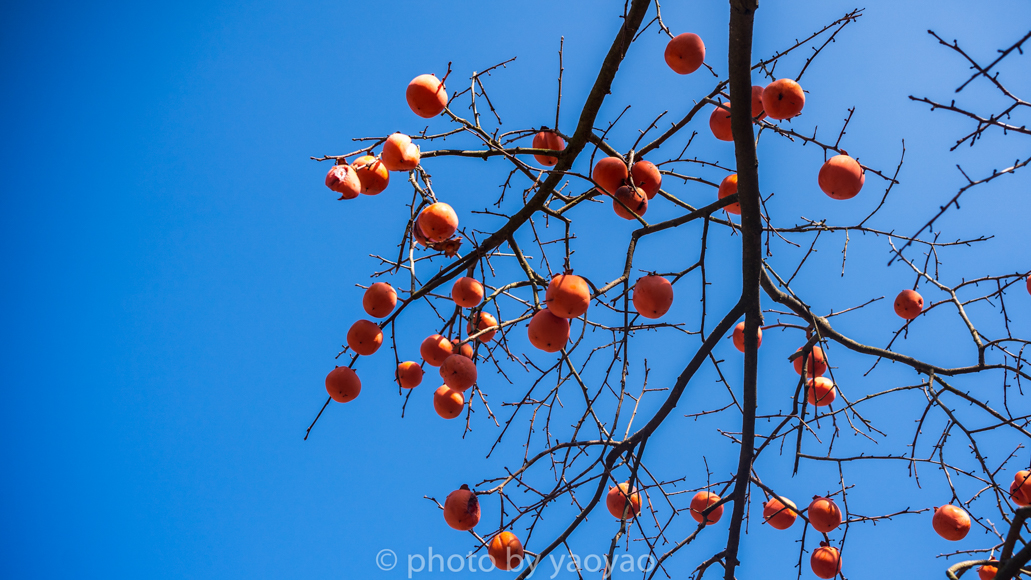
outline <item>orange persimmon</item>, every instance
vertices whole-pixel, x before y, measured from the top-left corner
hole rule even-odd
[[[326,376],[326,387],[328,393],[333,400],[341,403],[345,403],[355,399],[360,394],[361,388],[361,382],[354,370],[346,366],[337,367]]]

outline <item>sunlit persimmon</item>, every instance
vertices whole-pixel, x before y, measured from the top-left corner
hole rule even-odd
[[[1012,481],[1010,487],[1010,499],[1016,504],[1021,507],[1025,507],[1031,504],[1025,494],[1023,489],[1018,491],[1019,486],[1017,481]]]
[[[406,361],[398,364],[396,371],[396,379],[401,387],[407,389],[411,389],[420,385],[423,378],[424,372],[422,368],[418,363],[411,361]]]
[[[836,399],[836,389],[834,383],[828,378],[821,376],[807,380],[806,393],[807,401],[812,405],[819,407],[829,405]]]
[[[473,529],[479,523],[481,512],[479,502],[475,492],[470,489],[468,485],[463,484],[459,489],[450,493],[445,500],[443,512],[446,523],[455,530],[466,531]]]
[[[752,86],[751,91],[751,106],[753,119],[760,120],[766,117],[762,102],[762,95],[765,87],[760,86]]]
[[[462,307],[469,308],[475,307],[483,300],[484,294],[484,289],[481,283],[475,279],[470,277],[462,277],[455,281],[451,293],[452,298],[457,305]]]
[[[474,319],[477,324],[474,326],[471,319],[467,324],[467,332],[471,335],[488,328],[497,326],[499,321],[490,313],[481,311]],[[476,338],[482,343],[490,342],[498,331],[494,329],[483,333]]]
[[[822,349],[818,346],[813,346],[811,352],[808,356],[808,362],[806,370],[806,377],[813,377],[821,376],[827,371],[827,365],[825,356]],[[794,359],[793,364],[796,374],[802,375],[803,355]],[[799,347],[798,351],[802,350]]]
[[[772,498],[763,504],[763,516],[767,523],[772,527],[779,530],[784,530],[790,528],[794,522],[797,516],[795,509],[795,504],[787,498],[783,498],[786,505],[776,498]]]
[[[635,490],[629,490],[628,483],[620,483],[618,486],[610,487],[606,499],[606,505],[609,512],[615,517],[621,519],[633,519],[641,512],[641,500],[640,493]]]
[[[733,345],[741,352],[745,352],[745,337],[744,332],[745,326],[745,322],[742,321],[735,326],[732,337]],[[762,341],[762,327],[757,328],[757,348],[761,347]]]
[[[326,186],[333,191],[340,194],[342,199],[354,199],[361,193],[361,183],[354,168],[349,165],[336,165],[329,170],[326,177]]]
[[[632,167],[630,172],[632,179],[634,185],[643,190],[649,200],[653,199],[661,188],[662,177],[660,171],[653,163],[643,160],[638,160]]]
[[[815,575],[823,579],[828,580],[837,576],[841,568],[841,560],[840,553],[837,548],[832,547],[826,542],[821,542],[820,547],[813,551],[811,558],[811,567]]]
[[[703,518],[702,513],[712,505],[717,503],[722,499],[717,494],[706,491],[699,491],[692,499],[690,506],[690,511],[691,515],[697,522],[702,523],[704,519],[706,525],[712,525],[716,523],[720,520],[724,510],[723,505],[721,505],[710,512],[707,516]]]
[[[366,155],[356,159],[351,165],[355,170],[361,184],[361,193],[368,195],[377,195],[386,189],[389,183],[389,173],[387,169],[379,159],[370,155]]]
[[[540,350],[551,353],[560,351],[567,344],[570,334],[569,320],[555,315],[545,308],[539,311],[532,317],[528,327],[528,337],[532,345]]]
[[[431,118],[441,113],[448,103],[448,96],[444,83],[431,74],[424,74],[418,76],[411,81],[406,90],[406,99],[413,112],[423,118]]]
[[[463,393],[475,384],[477,379],[477,369],[475,363],[468,357],[457,353],[451,355],[445,359],[440,368],[440,375],[444,381],[445,385],[456,391]]]
[[[685,75],[694,72],[703,64],[705,56],[705,47],[703,41],[696,33],[682,33],[669,41],[665,49],[664,56],[667,65],[678,74]]]
[[[352,324],[347,334],[347,345],[356,353],[363,356],[368,356],[374,354],[382,344],[383,340],[383,336],[382,329],[375,323],[371,321],[362,319]]]
[[[420,354],[427,364],[438,368],[444,361],[449,356],[453,353],[453,345],[448,339],[438,334],[435,334],[425,338],[420,347]]]
[[[625,162],[621,159],[617,157],[607,157],[599,160],[595,165],[592,171],[592,180],[600,187],[599,192],[613,194],[623,185],[629,176],[629,173]]]
[[[462,412],[465,402],[464,395],[460,392],[452,389],[446,385],[442,385],[434,393],[433,405],[435,410],[439,416],[445,419],[452,419],[458,417]]]
[[[502,531],[493,538],[488,547],[488,554],[489,558],[498,570],[506,571],[513,570],[519,567],[524,557],[524,549],[519,539],[511,531]]]
[[[552,279],[546,291],[545,300],[548,310],[557,316],[569,319],[576,318],[586,313],[589,306],[591,295],[591,290],[588,284],[582,277],[571,274],[559,274]]]
[[[382,282],[378,282],[371,285],[366,291],[363,297],[363,307],[367,314],[376,318],[382,318],[390,314],[397,302],[397,296],[396,292],[389,284]]]
[[[846,200],[855,197],[861,190],[865,182],[865,172],[857,161],[850,156],[842,154],[834,156],[824,163],[818,174],[818,183],[822,191],[831,198],[839,200]]]
[[[1031,471],[1021,470],[1016,473],[1014,479],[1010,487],[1010,495],[1012,500],[1020,506],[1026,506],[1031,505],[1031,477]]]
[[[778,120],[790,119],[800,114],[804,106],[805,100],[804,92],[798,83],[791,79],[783,78],[772,82],[763,89],[762,102],[764,110],[770,118]]]
[[[998,567],[988,564],[984,564],[978,568],[978,576],[979,580],[994,580],[998,572]],[[992,560],[996,560],[993,556]]]
[[[649,319],[657,319],[668,313],[674,298],[674,293],[671,283],[665,277],[654,275],[641,277],[636,283],[633,288],[632,300],[635,310],[642,316]]]
[[[899,293],[894,302],[894,308],[897,315],[904,319],[909,320],[914,319],[923,311],[924,301],[921,295],[914,290],[906,289]]]
[[[354,370],[346,366],[336,367],[336,368],[327,375],[326,380],[326,387],[329,395],[335,402],[345,403],[355,399],[360,394],[361,388],[361,382]]]
[[[829,498],[818,496],[814,496],[813,500],[809,506],[807,513],[809,521],[813,528],[822,533],[828,533],[839,527],[842,522],[842,515],[840,510],[833,500]]]
[[[565,143],[563,139],[554,132],[545,130],[537,133],[534,137],[532,143],[532,147],[536,149],[546,149],[554,151],[563,151],[565,148]],[[558,161],[558,157],[543,155],[535,155],[534,156],[538,163],[548,167],[555,166]]]
[[[458,225],[458,216],[449,204],[438,202],[429,205],[422,210],[418,217],[418,224],[421,232],[429,242],[441,242],[447,240],[456,232]]]
[[[932,521],[932,525],[935,531],[943,538],[950,541],[958,541],[963,539],[969,531],[971,526],[971,521],[969,516],[966,511],[956,506],[950,504],[935,509]]]
[[[383,146],[380,158],[384,166],[390,171],[409,171],[414,169],[419,165],[421,153],[418,146],[413,143],[410,136],[400,133],[394,133],[388,137]]]
[[[468,358],[471,359],[473,358],[474,350],[472,345],[467,342],[459,345],[459,339],[452,339],[453,351],[455,354],[459,354]]]
[[[719,104],[714,108],[710,116],[709,123],[710,128],[713,134],[718,140],[725,141],[733,141],[731,122],[730,102]]]
[[[648,206],[648,198],[644,191],[637,187],[623,186],[617,189],[613,197],[613,208],[616,214],[624,219],[631,220],[646,213]]]
[[[722,199],[738,192],[738,175],[735,173],[724,178],[721,182],[718,189],[718,199]],[[736,215],[740,215],[741,209],[739,202],[734,202],[722,208],[728,213]]]

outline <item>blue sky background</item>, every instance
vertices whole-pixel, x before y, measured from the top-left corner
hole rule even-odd
[[[330,406],[307,442],[301,436],[325,398],[323,381],[352,321],[363,316],[359,287],[380,264],[368,254],[394,255],[410,198],[399,173],[383,195],[338,203],[322,183],[328,167],[307,157],[351,151],[353,137],[449,128],[444,119],[420,120],[405,106],[404,87],[417,74],[442,71],[453,60],[452,91],[474,72],[516,55],[518,60],[489,79],[488,90],[508,129],[553,124],[558,37],[566,36],[562,129],[568,133],[617,26],[620,3],[237,2],[4,4],[0,9],[3,134],[0,144],[0,258],[2,262],[0,453],[0,575],[10,578],[402,578],[405,554],[465,553],[474,547],[467,535],[449,530],[425,495],[438,497],[519,465],[524,430],[490,459],[484,459],[499,430],[480,412],[464,440],[459,421],[443,422],[431,410],[432,378],[414,392],[403,420],[387,351],[358,364],[365,387],[356,402]],[[979,3],[873,3],[806,72],[807,105],[794,127],[835,137],[849,106],[858,107],[842,145],[867,165],[891,172],[906,139],[906,165],[876,228],[910,234],[963,183],[956,164],[979,176],[1028,156],[1027,138],[991,134],[973,149],[947,150],[971,125],[905,98],[913,93],[995,112],[1001,102],[982,81],[955,97],[951,91],[970,75],[960,58],[925,33],[930,28],[959,41],[983,62],[1027,32],[1031,12],[1025,2]],[[915,279],[903,264],[889,267],[885,238],[852,236],[845,278],[840,277],[842,237],[831,236],[794,285],[824,313],[887,297],[836,325],[859,340],[883,346],[900,325],[890,301]],[[976,189],[941,222],[944,239],[994,234],[989,243],[947,252],[942,279],[1028,271],[1028,171]],[[661,61],[665,39],[652,30],[631,50],[598,121],[605,124],[632,103],[610,140],[623,151],[660,111],[676,119],[715,84],[705,71],[680,78]],[[711,371],[701,374],[649,446],[646,460],[666,478],[687,477],[683,490],[705,485],[703,454],[720,480],[736,465],[736,451],[715,429],[740,429],[736,415],[685,421],[679,415],[725,404],[728,397]],[[761,183],[776,221],[795,224],[799,215],[848,224],[877,205],[884,183],[872,175],[856,200],[835,203],[817,190],[820,151],[765,134],[759,146]],[[935,577],[947,566],[936,554],[992,544],[979,529],[955,546],[930,533],[930,513],[850,529],[844,561],[848,578]],[[901,465],[847,466],[852,510],[870,515],[943,504],[949,497],[938,473],[928,467],[918,489]],[[437,192],[458,210],[464,225],[492,228],[499,220],[469,213],[493,204],[507,172],[502,163],[437,158],[428,163]],[[601,282],[616,277],[631,227],[599,204],[577,212],[576,272]],[[754,56],[768,56],[855,7],[841,2],[786,2],[759,8]],[[973,362],[969,337],[950,311],[920,319],[899,349],[952,367]],[[782,569],[775,577],[795,577],[800,529],[776,533],[752,514],[740,578]],[[670,3],[662,11],[673,32],[697,31],[707,43],[707,62],[725,76],[727,3]],[[650,334],[633,347],[631,381],[639,390],[643,357],[652,369],[649,386],[669,386],[698,342],[693,336]],[[760,355],[763,411],[785,410],[795,376],[784,358],[805,341],[798,333],[768,331]],[[788,452],[764,455],[758,466],[766,481],[800,502],[838,486],[835,469],[809,464],[792,480]],[[869,361],[839,349],[831,350],[837,380],[851,397],[917,381],[916,374],[884,364],[864,378]],[[720,231],[710,245],[711,316],[721,316],[737,297],[739,240]],[[695,259],[699,229],[685,228],[648,239],[635,266],[645,270],[686,268]],[[868,411],[882,430],[908,441],[923,397],[915,392]],[[725,520],[670,562],[668,569],[683,577],[725,542]],[[601,510],[571,538],[578,554],[602,552],[617,527]],[[419,341],[438,325],[425,307],[407,313],[397,337],[404,358],[415,358]],[[733,146],[712,139],[705,114],[695,122],[695,154],[732,164]],[[529,375],[513,373],[514,386],[480,367],[496,410],[527,388]],[[680,283],[671,317],[697,324],[697,278]],[[1027,56],[1014,56],[1000,68],[1010,89],[1031,97]],[[526,546],[537,550],[570,520],[570,506],[557,505]],[[1006,303],[1016,335],[1027,335],[1031,298],[1017,286]],[[696,206],[716,197],[713,189],[667,182],[667,189]],[[1000,399],[998,378],[974,377],[955,384]],[[741,375],[729,340],[717,352],[733,385]],[[381,573],[373,559],[385,547],[402,555],[399,569]],[[994,308],[983,304],[972,311],[987,333],[998,335]],[[789,275],[804,251],[781,248],[773,263]],[[1017,440],[1001,434],[990,458],[1002,462]],[[500,520],[495,498],[484,502],[484,531]],[[693,530],[686,515],[670,531],[674,542]],[[861,438],[844,435],[836,454],[863,446]],[[794,77],[807,52],[778,65]],[[648,219],[676,215],[670,204],[651,207]],[[936,416],[924,430],[932,440],[943,423]],[[658,152],[675,156],[687,136]],[[957,461],[967,461],[964,446],[954,442]],[[643,403],[642,413],[658,406],[659,395]]]

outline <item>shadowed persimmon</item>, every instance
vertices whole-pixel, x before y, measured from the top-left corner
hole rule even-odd
[[[481,283],[475,279],[470,277],[461,277],[453,285],[451,295],[454,302],[459,306],[467,308],[471,308],[476,306],[483,300],[484,294],[484,289]]]
[[[841,559],[839,551],[835,548],[830,546],[827,542],[821,542],[819,547],[812,553],[811,560],[811,567],[815,575],[823,579],[828,580],[837,576],[841,568]]]
[[[337,402],[344,403],[354,400],[360,393],[361,389],[361,382],[354,370],[346,366],[337,367],[326,376],[326,388],[328,393],[333,400]]]
[[[706,491],[699,491],[692,499],[690,506],[690,511],[691,515],[697,522],[702,523],[704,518],[706,525],[712,525],[716,523],[720,520],[723,513],[723,506],[721,505],[710,512],[707,516],[703,518],[702,512],[707,509],[712,505],[717,503],[722,499],[717,494]]]
[[[471,335],[488,328],[498,326],[498,321],[491,313],[480,311],[475,318],[476,322],[475,328],[471,319],[467,324],[467,332]],[[490,342],[496,334],[497,329],[485,332],[477,337],[477,340],[482,343]]]
[[[563,151],[565,148],[565,142],[561,137],[552,131],[543,130],[537,133],[534,137],[532,143],[532,147],[536,149],[546,149],[556,151]],[[551,167],[556,165],[558,161],[558,157],[543,155],[539,155],[535,154],[534,157],[537,162],[545,166]]]
[[[735,326],[732,337],[733,343],[736,349],[743,353],[745,350],[744,338],[745,339],[744,333],[745,323],[744,320]],[[757,328],[757,347],[761,347],[762,341],[762,327]]]
[[[370,155],[365,155],[355,160],[352,165],[356,172],[361,184],[361,193],[368,195],[377,195],[386,189],[389,183],[389,173],[387,169],[380,160]]]
[[[625,162],[621,159],[617,157],[607,157],[599,160],[595,165],[592,171],[592,179],[601,189],[595,188],[601,193],[614,194],[625,182],[629,176],[628,170]]]
[[[633,288],[632,300],[635,310],[642,316],[649,319],[658,319],[667,313],[671,306],[674,298],[674,292],[671,284],[665,277],[654,275],[641,277],[636,283]]]
[[[730,103],[728,102],[715,107],[710,116],[709,123],[710,129],[714,136],[719,140],[728,142],[733,141],[733,137],[731,123]]]
[[[524,549],[519,539],[511,531],[502,531],[493,538],[490,543],[488,549],[488,554],[489,558],[498,570],[506,571],[513,570],[519,567],[524,557]]]
[[[685,75],[695,72],[704,63],[705,53],[705,46],[699,35],[692,33],[683,33],[669,40],[664,52],[664,57],[667,64],[676,74]]]
[[[478,524],[481,514],[479,502],[475,493],[466,485],[462,485],[459,489],[452,492],[448,495],[444,503],[444,517],[447,524],[454,529],[462,531],[467,531],[472,529]]]
[[[839,200],[846,200],[855,197],[861,190],[865,182],[865,173],[857,161],[848,155],[841,154],[832,157],[824,163],[818,174],[818,183],[822,191],[831,198]]]
[[[398,364],[396,371],[396,380],[402,388],[411,389],[420,385],[423,378],[424,372],[422,368],[418,363],[411,361],[406,361]]]
[[[350,328],[347,334],[347,345],[356,353],[363,356],[368,356],[374,354],[382,344],[383,338],[382,329],[374,322],[362,319],[355,322]]]
[[[421,232],[429,242],[442,242],[448,239],[458,230],[458,216],[449,204],[441,202],[436,202],[424,208],[418,216],[418,224]]]
[[[814,346],[808,357],[808,362],[806,370],[806,376],[811,378],[823,375],[827,369],[826,359],[822,350],[819,346]],[[796,374],[802,375],[803,355],[794,359],[793,364]],[[802,350],[800,347],[796,352]]]
[[[473,346],[467,342],[459,345],[459,339],[452,339],[453,350],[454,354],[459,354],[468,358],[471,359],[473,358],[474,350]]]
[[[751,106],[753,119],[760,120],[767,116],[764,110],[762,102],[762,94],[765,88],[761,86],[752,86],[751,91]]]
[[[378,282],[371,285],[366,291],[363,297],[363,307],[367,314],[376,318],[383,318],[390,314],[396,305],[397,301],[397,295],[395,290],[389,284],[382,282]]]
[[[623,186],[617,189],[613,197],[613,207],[614,211],[618,216],[628,220],[633,220],[638,216],[642,216],[646,213],[648,206],[648,198],[642,189],[635,187]]]
[[[722,199],[738,192],[738,175],[735,173],[724,178],[721,182],[718,189],[718,199]],[[736,215],[740,215],[741,211],[740,202],[734,202],[722,208],[728,213]]]
[[[388,137],[383,146],[380,158],[384,166],[390,171],[409,171],[414,169],[419,165],[421,154],[418,146],[413,143],[410,136],[400,133],[394,133]]]
[[[438,415],[445,419],[452,419],[458,417],[462,412],[465,402],[463,394],[460,392],[452,389],[446,385],[443,385],[435,391],[433,402],[434,408]]]
[[[984,564],[978,568],[978,576],[979,580],[994,580],[998,571],[998,567],[988,564]],[[993,556],[992,560],[996,560]]]
[[[586,313],[590,304],[591,291],[590,287],[582,277],[571,274],[559,274],[552,279],[546,291],[545,298],[547,309],[553,314],[560,317],[569,319],[576,318]]]
[[[969,515],[962,509],[956,506],[950,504],[940,507],[936,507],[934,513],[932,520],[932,526],[936,533],[946,540],[953,541],[958,541],[963,539],[969,531],[971,526],[971,521]]]
[[[641,512],[641,500],[640,493],[635,490],[630,490],[627,483],[621,483],[616,486],[610,487],[606,499],[606,506],[611,515],[619,519],[633,519]]]
[[[798,515],[794,510],[796,506],[790,499],[782,498],[786,504],[776,498],[772,498],[763,504],[763,516],[767,523],[772,527],[779,530],[784,530],[790,528]]]
[[[560,351],[568,341],[570,333],[570,327],[568,319],[555,316],[546,308],[537,312],[532,318],[528,326],[528,337],[532,345],[540,350],[551,353]]]
[[[632,167],[630,172],[632,179],[634,185],[643,190],[649,200],[653,199],[661,188],[662,176],[659,170],[653,163],[643,160],[638,160]]]
[[[475,363],[468,357],[461,354],[452,354],[444,360],[440,368],[440,374],[445,383],[445,385],[456,391],[463,393],[475,384],[477,379],[477,369]]]
[[[924,304],[922,296],[914,290],[906,289],[899,293],[894,302],[894,309],[897,315],[906,320],[913,320],[922,312]]]
[[[344,164],[332,167],[327,174],[326,179],[326,186],[335,192],[340,194],[342,199],[355,199],[361,192],[361,183],[354,168],[349,165]]]
[[[783,120],[792,118],[800,114],[804,106],[805,100],[804,92],[798,83],[791,79],[783,78],[772,82],[764,88],[762,96],[762,103],[766,114],[772,119]]]
[[[424,74],[418,76],[411,81],[406,90],[406,99],[413,112],[423,118],[431,118],[440,114],[447,105],[448,97],[446,89],[442,81],[438,80],[433,74]]]
[[[453,354],[453,345],[448,339],[439,334],[435,334],[425,338],[420,347],[420,354],[427,364],[435,367],[439,367],[447,357]]]

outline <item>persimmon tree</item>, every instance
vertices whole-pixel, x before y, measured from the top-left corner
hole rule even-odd
[[[348,411],[327,406],[360,397],[363,356],[394,357],[401,408],[430,402],[442,418],[464,421],[466,434],[481,413],[496,427],[494,446],[524,446],[522,460],[471,485],[440,481],[427,495],[447,489],[441,525],[468,532],[500,569],[515,569],[523,579],[551,553],[568,552],[572,533],[601,521],[613,529],[606,563],[632,538],[643,543],[655,563],[643,577],[665,577],[688,545],[722,519],[727,525],[721,550],[689,561],[696,579],[717,565],[726,579],[734,579],[749,521],[781,530],[798,541],[798,576],[846,577],[849,563],[873,556],[848,551],[848,529],[905,517],[927,517],[927,532],[958,541],[974,526],[993,539],[965,546],[943,572],[953,579],[969,572],[1002,579],[1018,576],[1031,559],[1026,520],[1031,515],[1027,444],[1031,408],[1023,399],[1029,344],[1006,310],[1007,301],[1029,299],[1029,272],[979,272],[975,261],[959,276],[939,273],[949,251],[983,247],[991,237],[947,238],[936,224],[980,186],[1025,168],[1031,156],[963,180],[949,199],[929,201],[925,215],[884,216],[885,203],[907,187],[899,178],[905,159],[904,142],[893,167],[866,166],[860,152],[843,149],[855,108],[846,95],[835,95],[845,120],[805,118],[806,72],[818,64],[836,37],[864,16],[858,8],[767,55],[752,54],[756,2],[731,0],[729,31],[692,30],[664,20],[658,1],[628,1],[587,97],[572,117],[562,98],[563,69],[561,48],[554,122],[504,131],[488,85],[514,58],[462,79],[450,68],[416,77],[406,90],[411,113],[431,121],[428,131],[354,138],[359,149],[312,159],[333,163],[325,182],[347,205],[387,190],[410,219],[362,303],[372,319],[355,321],[326,384],[330,396],[314,421]],[[606,123],[598,114],[619,78],[620,64],[645,33],[669,37],[664,61],[676,73],[712,78],[710,89],[667,119],[661,114],[630,143],[609,138],[621,115]],[[820,248],[841,248],[843,278],[850,244],[884,244],[892,250],[883,267],[909,271],[913,287],[899,288],[891,309],[876,294],[860,304],[841,304],[834,295],[805,295],[793,283]],[[779,224],[769,206],[780,201],[761,191],[757,143],[790,150],[813,146],[824,152],[824,163],[798,162],[797,174],[840,204],[857,197],[879,199],[873,210],[840,224],[816,216]],[[967,107],[937,95],[910,97],[936,112],[969,119],[970,133],[958,137],[955,146],[972,145],[996,131],[1026,150],[1028,103],[1008,89],[998,64],[1020,56],[1031,35],[1007,40],[994,61],[985,63],[932,32],[940,44],[972,68],[968,84],[985,83],[1008,103],[998,110]],[[701,387],[701,371],[716,375],[721,389],[681,416],[712,419],[738,452],[731,474],[692,470],[649,454],[687,391]],[[914,494],[912,507],[889,512],[849,502],[851,466],[902,463],[918,483],[922,467],[934,466],[950,490],[947,496]],[[433,185],[433,163],[447,157],[504,165],[507,174],[497,200],[477,214],[461,215],[447,203],[463,190]],[[589,269],[577,264],[579,213],[597,202],[611,205],[613,222],[635,226],[620,240],[625,252]],[[966,359],[946,360],[907,353],[907,334],[929,316],[954,318],[967,336],[939,336],[940,341],[969,340]],[[810,504],[796,479],[767,478],[758,459],[768,457],[797,473],[806,463],[832,463],[839,473]],[[794,367],[799,377],[792,386],[762,380],[759,354],[764,330],[792,338],[795,345],[763,362]],[[894,335],[885,345],[869,343],[832,323],[836,316],[872,316],[877,308]],[[894,364],[914,370],[916,381],[882,385],[835,364],[836,355],[852,366]],[[918,392],[923,403],[904,410],[914,425],[906,438],[885,427],[885,405]],[[641,271],[634,265],[652,238],[678,231],[677,247],[657,247],[664,268]],[[740,244],[739,264],[707,262],[707,248],[729,240]],[[559,504],[576,508],[557,534],[534,533]],[[689,341],[643,353],[634,346],[651,334]],[[398,324],[425,329],[422,344],[400,344],[395,338]],[[712,270],[740,268],[740,287],[715,286]],[[657,363],[680,368],[676,380],[661,385],[648,378]],[[727,42],[727,63],[706,62],[704,44]],[[733,140],[733,166],[720,161],[709,144]],[[488,500],[500,507],[498,523],[480,522],[480,504]],[[780,390],[788,408],[760,405],[762,390]],[[728,337],[742,356],[724,361],[713,352]],[[974,392],[956,383],[972,377],[983,387]],[[988,437],[1008,455],[984,452]],[[878,273],[851,273],[857,286]],[[713,296],[736,297],[727,308]],[[835,123],[841,127],[829,133],[816,127]],[[620,570],[606,565],[605,578]]]

